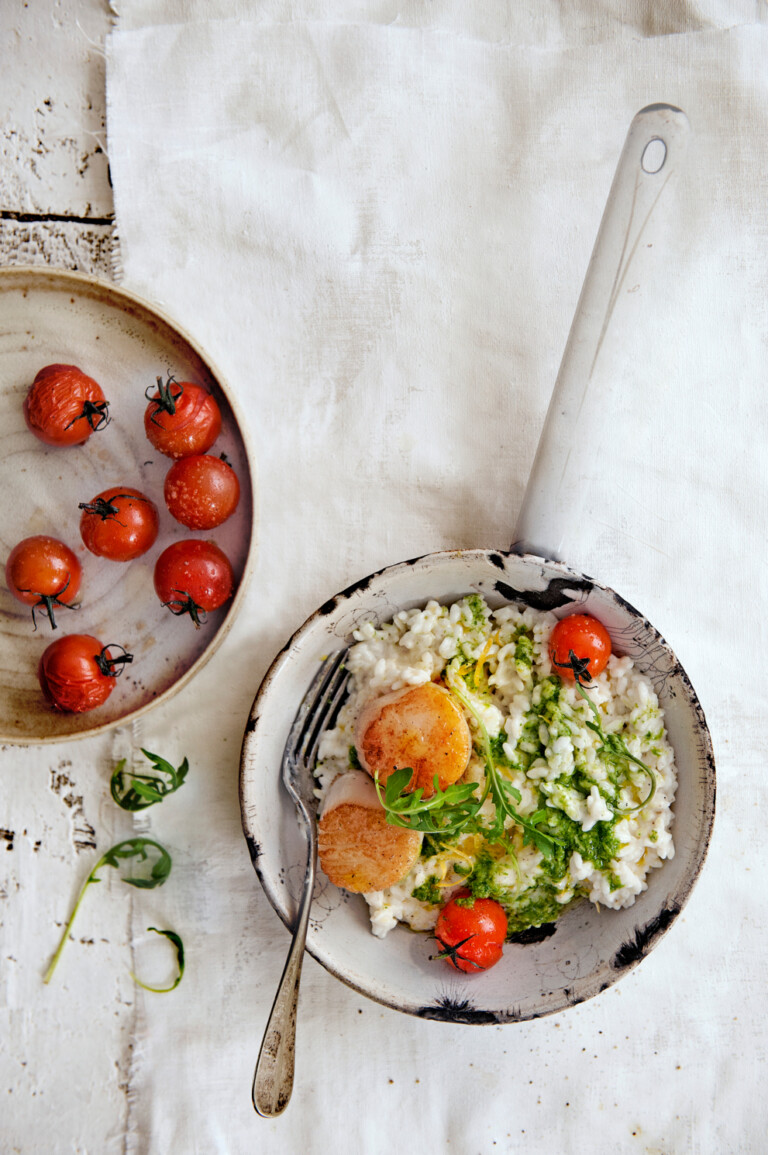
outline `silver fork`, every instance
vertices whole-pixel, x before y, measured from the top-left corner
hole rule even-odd
[[[294,1081],[296,1023],[299,986],[317,863],[317,800],[314,795],[312,772],[322,734],[333,725],[346,692],[349,674],[344,665],[347,654],[346,648],[325,659],[304,696],[288,736],[282,759],[282,781],[295,806],[307,835],[307,861],[305,877],[291,945],[266,1028],[255,1070],[252,1092],[253,1106],[262,1117],[273,1117],[282,1113],[290,1099]]]

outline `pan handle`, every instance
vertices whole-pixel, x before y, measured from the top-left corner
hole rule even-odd
[[[684,159],[689,127],[684,111],[667,104],[652,104],[639,111],[631,122],[596,239],[563,356],[516,525],[512,552],[533,554],[560,562],[562,538],[573,520],[582,486],[575,446],[580,443],[579,421],[585,417],[585,399],[593,387],[592,376],[632,262],[667,184]]]

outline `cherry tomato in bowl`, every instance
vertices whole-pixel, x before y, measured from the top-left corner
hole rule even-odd
[[[148,403],[144,416],[144,425],[146,436],[154,447],[165,455],[176,459],[192,455],[205,453],[213,444],[221,432],[222,420],[220,410],[215,398],[202,386],[189,382],[178,382],[170,375],[165,383],[158,376],[156,391],[150,396],[151,388],[147,391]]]
[[[229,560],[222,550],[212,542],[195,539],[185,539],[173,543],[160,554],[155,565],[154,578],[155,590],[162,604],[175,615],[189,614],[196,628],[204,623],[207,613],[221,607],[232,595],[234,588],[234,574]]]
[[[36,627],[35,610],[42,607],[47,614],[52,628],[57,629],[53,607],[77,608],[74,604],[81,586],[82,568],[77,556],[64,542],[47,535],[34,535],[19,542],[12,550],[7,560],[5,572],[8,589],[17,600],[32,607],[32,619]]]
[[[64,636],[51,643],[42,654],[38,668],[38,678],[45,698],[58,710],[70,713],[83,713],[101,706],[113,692],[116,679],[123,671],[126,664],[132,661],[132,655],[126,652],[123,647],[114,644],[104,645],[92,635],[74,634]]]
[[[567,680],[589,682],[604,670],[612,651],[610,637],[603,624],[589,614],[574,614],[559,620],[551,632],[549,643],[549,655],[555,672]]]
[[[24,402],[24,414],[27,425],[33,434],[48,445],[61,447],[82,444],[96,431],[102,429],[109,421],[109,404],[99,384],[75,365],[51,364],[40,370],[35,377]]]
[[[113,486],[99,493],[91,502],[81,503],[80,533],[86,548],[95,555],[119,562],[125,562],[143,555],[151,548],[157,538],[159,527],[158,511],[156,505],[137,489],[124,486]]]
[[[469,890],[463,887],[441,909],[435,928],[435,936],[442,948],[438,955],[432,957],[445,959],[451,967],[466,973],[472,973],[487,970],[501,959],[508,926],[507,916],[503,908],[496,900],[488,898],[473,898]]]
[[[234,513],[240,499],[240,485],[236,474],[227,461],[220,457],[206,454],[198,454],[179,459],[171,467],[166,477],[164,488],[165,501],[169,511],[175,520],[193,530],[208,530],[219,526]]]

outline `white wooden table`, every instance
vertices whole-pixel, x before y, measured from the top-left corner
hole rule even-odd
[[[717,654],[721,667],[703,678],[719,762],[721,801],[710,860],[677,932],[628,978],[593,1001],[537,1023],[479,1031],[412,1020],[356,996],[308,958],[304,974],[296,1092],[284,1124],[256,1120],[248,1100],[252,1066],[287,947],[287,934],[258,888],[239,827],[236,796],[238,746],[254,685],[234,685],[232,706],[209,728],[193,706],[216,691],[223,667],[208,664],[180,729],[169,710],[152,711],[152,722],[78,742],[0,750],[0,1152],[107,1154],[148,1150],[136,1138],[136,1119],[163,1113],[147,1086],[171,1087],[175,1112],[204,1117],[205,1102],[191,1104],[184,1061],[176,1052],[137,1079],[138,1040],[148,1027],[144,999],[129,975],[145,961],[132,956],[138,922],[134,895],[113,876],[92,890],[53,985],[41,981],[69,910],[98,853],[138,830],[109,798],[109,771],[116,758],[167,733],[170,746],[182,740],[227,775],[228,796],[205,796],[240,874],[229,912],[238,933],[224,944],[252,1000],[247,1015],[220,996],[229,1024],[208,1089],[238,1088],[221,1110],[237,1134],[253,1136],[248,1148],[219,1143],[220,1151],[392,1151],[438,1155],[436,1144],[459,1115],[482,1120],[483,1094],[505,1106],[503,1126],[478,1131],[475,1147],[448,1146],[460,1155],[516,1150],[719,1154],[764,1151],[766,1109],[759,1090],[765,1075],[764,890],[758,879],[764,824],[764,703],[731,690],[752,641],[740,624],[739,654]],[[110,279],[113,253],[113,207],[106,150],[103,43],[113,20],[106,0],[29,0],[28,6],[5,4],[0,21],[3,120],[0,165],[0,265],[52,265]],[[185,845],[184,810],[162,818],[187,856],[189,923],[206,916],[215,935],[218,912],[192,900],[201,849]],[[198,1068],[209,1058],[195,1051],[194,1022],[177,1025],[169,996],[151,1009],[170,1038],[175,1030]],[[736,591],[758,605],[754,637],[766,638],[757,567]],[[363,1104],[340,1140],[332,1100],[343,1107],[356,1095]],[[683,645],[695,654],[701,621],[684,613]],[[344,1084],[342,1076],[360,1077],[360,1053],[373,1037],[379,1053],[366,1055],[364,1086]],[[755,226],[756,262],[764,254],[764,219]],[[707,613],[741,615],[743,607],[707,605]],[[723,422],[734,420],[731,400],[722,389]],[[751,384],[758,428],[762,394]],[[196,994],[191,966],[182,991]],[[264,647],[274,653],[284,639],[268,637]],[[763,530],[749,547],[765,550]],[[745,433],[747,404],[736,409]],[[621,1093],[639,1087],[639,1099]],[[150,1155],[167,1155],[156,1143]]]
[[[79,976],[75,967],[58,989],[43,988],[42,977],[55,942],[50,933],[67,918],[58,883],[65,874],[68,903],[93,863],[96,841],[102,850],[121,836],[114,824],[121,821],[106,804],[104,769],[116,739],[112,736],[49,747],[5,747],[0,758],[0,843],[6,848],[0,861],[0,982],[2,1116],[0,1146],[7,1151],[122,1151],[126,1116],[134,990],[124,962],[107,958],[126,941],[130,904],[101,903],[98,935],[85,923],[77,936],[107,963]],[[54,0],[35,0],[34,5],[5,7],[0,25],[4,117],[0,142],[0,265],[50,265],[110,279],[114,210],[106,154],[104,40],[112,21],[106,2],[82,0],[62,6]]]

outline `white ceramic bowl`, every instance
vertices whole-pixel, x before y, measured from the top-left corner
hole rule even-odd
[[[704,861],[714,816],[715,784],[713,752],[703,712],[685,672],[657,630],[616,593],[558,563],[494,551],[438,553],[388,568],[355,584],[324,605],[300,628],[273,663],[254,702],[243,744],[241,766],[241,817],[253,862],[268,898],[287,926],[292,926],[306,863],[306,848],[293,807],[280,783],[281,759],[289,727],[312,676],[325,655],[347,644],[353,629],[370,619],[383,624],[400,609],[422,605],[432,598],[445,603],[479,591],[494,607],[512,601],[565,613],[575,605],[599,618],[609,629],[616,652],[629,654],[651,679],[665,713],[668,734],[676,754],[679,779],[673,830],[676,848],[675,857],[650,874],[648,887],[626,911],[599,911],[586,900],[566,911],[557,923],[526,936],[530,941],[506,945],[503,960],[487,973],[463,976],[428,958],[436,948],[431,938],[399,926],[382,941],[370,933],[367,907],[362,897],[339,891],[319,872],[307,944],[312,955],[336,976],[361,993],[388,1006],[420,1017],[470,1023],[503,1023],[529,1019],[556,1012],[598,994],[634,967],[666,932],[682,909]]]
[[[16,601],[0,580],[0,741],[20,744],[50,742],[90,735],[133,719],[174,694],[192,678],[218,647],[239,611],[255,549],[255,528],[252,455],[232,396],[220,374],[194,340],[155,307],[117,286],[59,270],[14,268],[0,271],[0,441],[3,499],[0,505],[0,560],[3,566],[15,543],[36,533],[62,538],[75,552],[84,568],[79,611],[59,610],[54,633],[41,613],[34,631],[29,607]],[[163,481],[172,461],[152,448],[144,433],[145,390],[171,371],[178,381],[192,380],[208,387],[222,410],[222,431],[210,453],[226,453],[242,485],[239,508],[226,523],[207,534],[194,534],[174,521],[164,506]],[[134,655],[104,706],[85,714],[63,714],[52,709],[44,700],[35,674],[40,655],[50,641],[66,633],[86,633],[125,647]],[[26,428],[22,403],[37,371],[49,363],[75,364],[100,383],[110,403],[111,422],[81,446],[54,449],[43,444]],[[161,606],[153,587],[153,567],[158,554],[171,542],[187,536],[209,538],[221,546],[232,562],[237,585],[233,599],[196,631],[188,616],[176,617]],[[113,483],[134,486],[154,500],[160,514],[160,534],[150,553],[129,563],[114,563],[87,553],[80,538],[78,502],[87,502]]]

